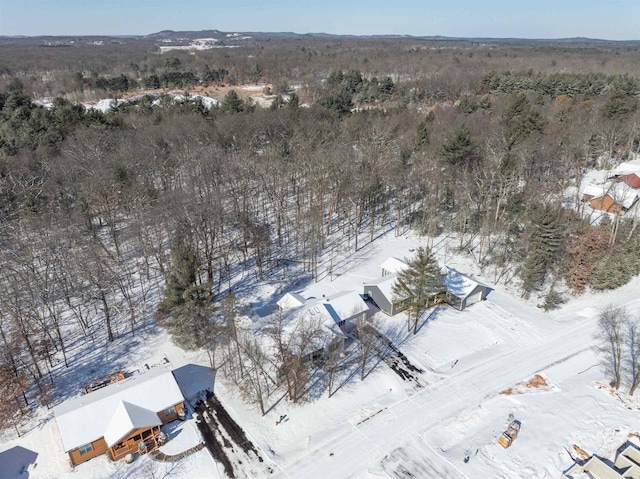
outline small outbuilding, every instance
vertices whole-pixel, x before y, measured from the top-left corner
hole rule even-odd
[[[277,306],[282,310],[290,309],[299,307],[305,304],[306,299],[297,293],[287,293],[276,302]]]
[[[463,310],[470,305],[485,299],[491,288],[465,275],[450,267],[444,267],[447,274],[445,278],[445,284],[447,288],[448,302],[451,306],[459,310]]]
[[[184,398],[172,372],[160,366],[84,395],[68,400],[53,409],[64,448],[74,466],[107,452],[113,460],[121,459],[130,453],[150,451],[157,448],[161,425],[178,418],[184,407]]]

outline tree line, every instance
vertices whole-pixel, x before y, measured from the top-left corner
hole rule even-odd
[[[632,95],[613,92],[592,97],[560,95],[540,91],[488,92],[457,88],[441,92],[439,80],[393,80],[385,75],[367,75],[357,68],[334,68],[304,88],[311,106],[282,98],[273,109],[251,108],[232,95],[211,111],[186,103],[157,106],[142,103],[101,114],[59,98],[50,109],[37,105],[20,89],[0,93],[0,240],[2,244],[0,341],[3,349],[0,369],[15,380],[5,382],[25,395],[10,393],[9,410],[36,400],[48,405],[65,368],[78,366],[78,341],[99,344],[107,350],[124,335],[137,334],[151,311],[159,310],[157,322],[170,330],[193,332],[183,347],[202,347],[211,353],[212,365],[223,365],[255,396],[286,382],[291,399],[303,396],[306,382],[293,383],[312,374],[302,362],[291,377],[274,375],[270,359],[240,326],[241,306],[257,285],[319,280],[339,270],[339,258],[366,245],[385,232],[403,233],[411,228],[431,238],[446,233],[455,236],[460,254],[470,254],[492,280],[518,285],[523,296],[538,295],[545,309],[555,307],[570,293],[618,287],[640,272],[640,244],[637,233],[637,217],[617,215],[596,225],[581,215],[582,202],[565,194],[568,186],[578,187],[584,171],[605,159],[609,163],[631,157],[638,149],[638,113]],[[276,320],[267,333],[282,347],[281,362],[295,349],[302,357],[313,342],[313,328],[279,334]],[[162,302],[146,293],[156,288],[166,291]]]

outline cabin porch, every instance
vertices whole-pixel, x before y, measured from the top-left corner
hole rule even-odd
[[[118,460],[130,453],[132,454],[136,453],[145,454],[158,448],[161,442],[159,439],[161,432],[160,426],[155,426],[145,429],[141,428],[134,431],[127,437],[118,443],[109,448],[109,452],[113,460]]]

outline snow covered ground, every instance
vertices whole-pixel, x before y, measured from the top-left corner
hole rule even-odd
[[[585,295],[572,299],[551,314],[542,311],[502,285],[491,285],[491,274],[483,277],[470,258],[455,254],[445,237],[434,242],[434,249],[440,260],[495,287],[486,300],[460,312],[444,306],[437,309],[421,324],[417,335],[408,334],[404,315],[392,318],[377,312],[380,329],[419,370],[420,384],[403,380],[384,361],[370,361],[370,374],[361,383],[356,364],[338,378],[339,389],[331,398],[321,389],[305,402],[294,405],[287,402],[281,390],[269,398],[269,412],[263,418],[257,408],[243,402],[235,388],[226,384],[220,373],[214,378],[206,369],[207,355],[181,352],[160,328],[150,327],[143,338],[123,338],[132,343],[119,345],[128,364],[157,363],[166,355],[178,372],[178,381],[188,397],[206,387],[212,387],[228,412],[242,427],[274,472],[255,477],[312,478],[422,477],[427,478],[557,478],[573,463],[567,451],[575,452],[574,446],[607,457],[632,434],[640,431],[639,405],[622,394],[620,398],[601,385],[606,382],[594,350],[597,314],[608,304],[626,305],[630,313],[638,312],[640,284],[638,277],[618,291]],[[145,456],[130,465],[99,457],[72,469],[64,452],[52,412],[42,409],[20,439],[7,431],[0,446],[0,478],[85,478],[89,479],[146,477],[197,478],[225,477],[205,448],[176,463],[158,463]],[[253,296],[255,306],[278,300],[288,290],[319,298],[347,290],[362,292],[363,283],[380,276],[380,265],[388,256],[405,257],[426,241],[413,235],[394,237],[392,232],[355,252],[346,251],[334,259],[332,272],[315,284],[263,285]],[[191,447],[199,438],[192,421],[170,425],[171,440],[164,448],[169,455]],[[497,445],[498,435],[506,428],[510,415],[523,422],[520,434],[510,449]],[[37,463],[28,476],[18,474],[25,460]],[[288,419],[276,425],[282,415]]]

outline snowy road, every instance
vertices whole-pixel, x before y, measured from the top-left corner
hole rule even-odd
[[[579,322],[572,322],[550,338],[534,338],[528,347],[509,345],[509,350],[482,362],[474,364],[394,405],[365,423],[348,429],[329,446],[310,451],[306,456],[291,464],[283,465],[284,471],[277,477],[304,478],[326,478],[329,471],[336,478],[369,477],[368,470],[380,471],[381,461],[390,453],[406,443],[417,440],[427,442],[427,447],[420,448],[420,453],[439,471],[440,477],[465,477],[464,473],[435,450],[428,445],[430,428],[456,417],[466,410],[477,407],[484,400],[510,385],[543,370],[552,365],[560,363],[593,346],[593,321],[590,317]]]

